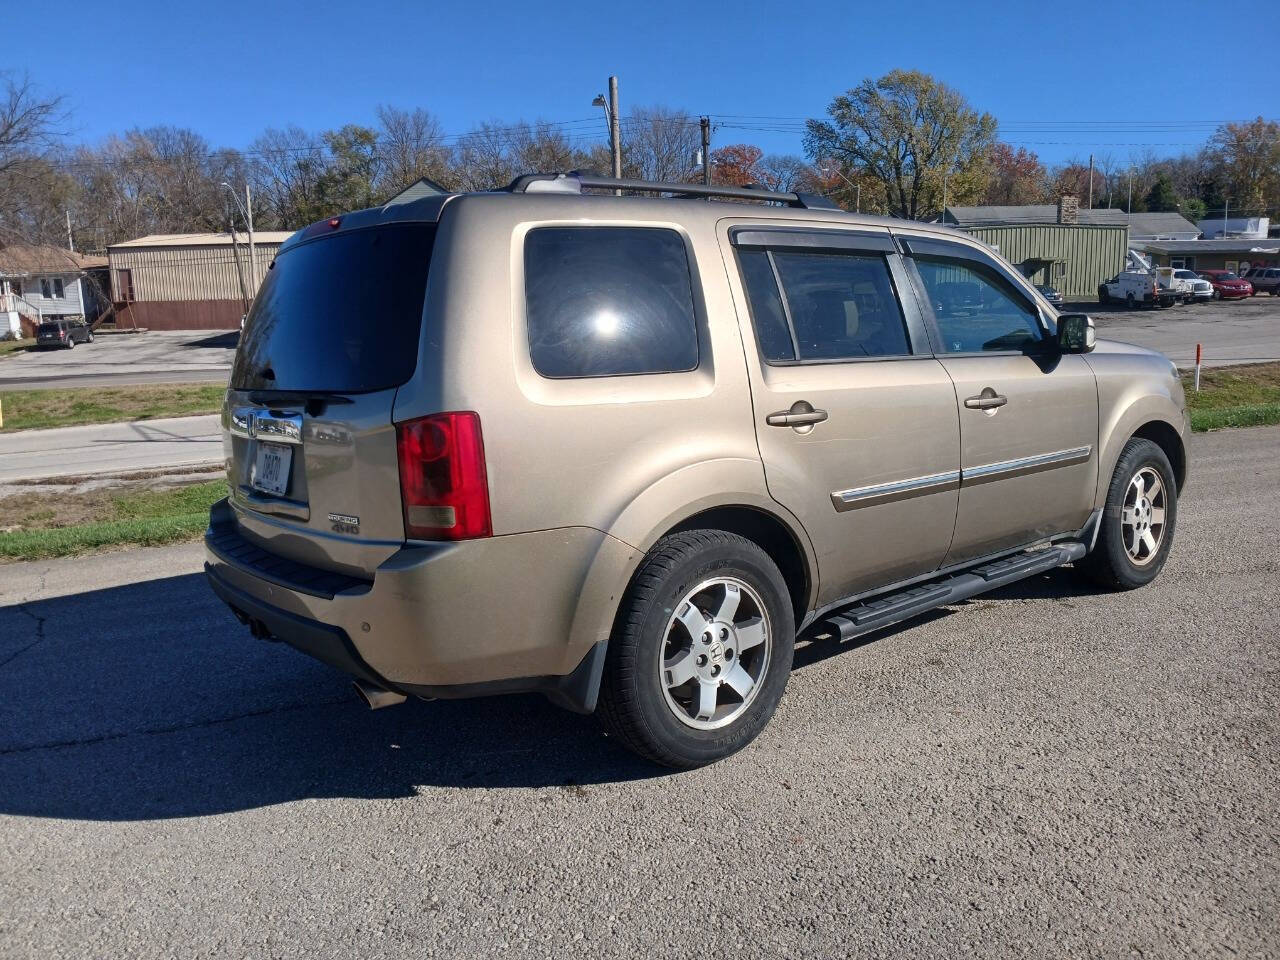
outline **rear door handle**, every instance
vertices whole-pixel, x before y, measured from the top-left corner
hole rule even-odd
[[[1008,400],[1006,396],[997,394],[992,388],[988,387],[983,390],[981,394],[964,400],[964,406],[971,409],[992,410],[1007,404]]]
[[[804,401],[798,401],[788,410],[771,413],[766,416],[766,423],[771,426],[794,427],[811,426],[824,421],[828,419],[828,411],[821,409],[816,409]]]

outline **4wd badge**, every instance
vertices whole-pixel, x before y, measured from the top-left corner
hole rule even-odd
[[[345,515],[334,513],[328,513],[328,519],[332,525],[332,530],[338,533],[355,534],[359,532],[359,526],[360,520],[358,516]]]

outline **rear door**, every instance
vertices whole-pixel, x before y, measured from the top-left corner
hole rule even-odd
[[[954,382],[959,421],[961,485],[955,535],[945,563],[958,563],[1083,527],[1092,509],[1097,479],[1098,398],[1094,374],[1082,356],[1057,352],[1050,321],[1004,265],[976,247],[944,240],[904,238],[903,245],[912,255],[909,263],[938,357]]]
[[[907,291],[908,280],[887,230],[843,231],[740,227],[728,229],[727,237],[734,248],[732,273],[742,281],[744,325],[757,435],[770,494],[802,521],[819,557],[820,605],[933,570],[940,564],[951,540],[957,504],[959,440],[954,391],[945,369],[931,354],[919,311]]]
[[[271,267],[249,314],[234,365],[224,415],[224,434],[231,499],[241,531],[268,551],[313,566],[359,575],[369,574],[404,541],[395,431],[391,416],[396,390],[417,370],[422,311],[436,225],[416,222],[385,224],[347,230],[322,225],[316,235],[284,248]]]

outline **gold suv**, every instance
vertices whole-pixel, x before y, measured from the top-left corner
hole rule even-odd
[[[810,195],[564,175],[528,175],[501,192],[432,197],[341,215],[301,230],[282,247],[248,317],[222,413],[229,496],[214,507],[206,540],[209,583],[242,622],[352,674],[369,704],[538,690],[568,709],[599,712],[618,740],[653,761],[682,768],[712,762],[748,744],[770,719],[786,687],[797,634],[826,631],[846,639],[1066,563],[1115,588],[1139,587],[1157,576],[1170,550],[1186,468],[1184,395],[1172,363],[1148,349],[1097,340],[1087,315],[1058,313],[994,250],[950,228],[845,213]]]

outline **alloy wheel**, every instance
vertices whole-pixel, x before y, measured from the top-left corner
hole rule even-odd
[[[676,605],[667,625],[658,666],[666,703],[678,720],[692,728],[708,730],[728,726],[746,711],[762,685],[771,655],[772,637],[768,614],[762,600],[750,585],[732,576],[703,580]]]
[[[1131,562],[1138,566],[1147,566],[1159,553],[1164,537],[1167,507],[1165,486],[1158,472],[1149,466],[1144,466],[1130,479],[1121,513],[1122,540]]]

